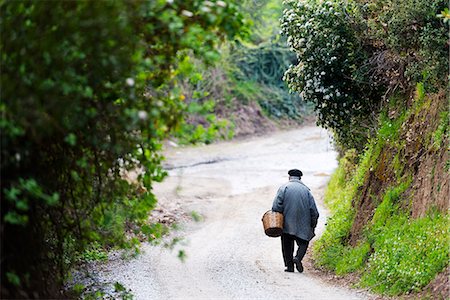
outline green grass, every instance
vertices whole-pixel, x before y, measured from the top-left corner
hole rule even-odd
[[[439,125],[437,129],[433,134],[433,146],[437,151],[441,146],[442,142],[445,141],[446,137],[448,137],[449,121],[449,113],[450,112],[446,111],[440,114],[440,120]]]
[[[93,261],[107,261],[108,259],[108,252],[97,242],[93,242],[81,255],[82,260],[90,262]]]
[[[373,291],[390,295],[396,295],[411,291],[418,291],[425,286],[440,272],[448,265],[449,251],[449,236],[448,217],[441,214],[435,213],[419,219],[411,219],[407,213],[394,213],[383,226],[382,230],[377,230],[373,237],[373,246],[375,250],[369,259],[366,270],[361,280],[361,284],[366,287],[370,287]]]
[[[376,292],[391,295],[397,295],[411,291],[418,291],[431,281],[436,274],[443,270],[448,263],[449,251],[449,217],[438,213],[430,213],[426,217],[418,219],[411,219],[409,214],[401,209],[400,204],[412,181],[411,177],[405,179],[401,182],[386,190],[381,202],[376,209],[372,220],[365,228],[363,238],[355,248],[347,244],[347,240],[353,221],[355,211],[351,204],[359,183],[358,179],[363,169],[367,169],[370,156],[366,154],[362,158],[359,166],[354,172],[352,181],[346,181],[345,167],[348,162],[345,158],[341,160],[338,168],[331,178],[326,194],[326,200],[334,215],[327,220],[327,228],[323,235],[314,245],[314,258],[317,265],[324,266],[340,275],[352,272],[359,272],[362,276],[360,285],[367,287]]]
[[[371,252],[371,246],[369,242],[364,242],[359,245],[355,247],[350,247],[348,246],[343,249],[342,255],[336,264],[335,271],[339,275],[356,271],[361,269],[367,261]]]
[[[345,248],[343,244],[350,231],[355,211],[350,202],[354,196],[358,184],[355,180],[347,181],[347,178],[358,172],[351,165],[350,153],[340,160],[338,168],[332,176],[325,195],[325,202],[330,208],[334,216],[327,218],[327,229],[319,240],[314,244],[313,253],[316,264],[335,270],[338,262],[338,258],[343,256]]]
[[[356,164],[355,153],[350,151],[340,160],[339,165],[329,182],[325,195],[325,202],[333,214],[327,221],[326,231],[314,246],[313,256],[316,264],[332,270],[339,275],[355,272],[361,275],[360,285],[378,293],[393,295],[419,291],[448,265],[450,244],[449,215],[430,210],[424,217],[413,219],[410,215],[408,193],[413,181],[411,170],[405,169],[405,162],[402,154],[406,143],[400,140],[403,124],[412,117],[421,114],[430,107],[422,85],[418,84],[415,102],[410,109],[397,114],[397,118],[389,118],[387,113],[380,115],[380,125],[377,136],[370,141]],[[382,187],[384,191],[378,196],[366,201],[376,201],[377,205],[372,218],[365,226],[357,246],[353,247],[347,243],[356,211],[359,190],[365,183],[370,172],[383,172],[387,170],[393,171],[394,177]],[[430,140],[431,146],[438,150],[448,134],[448,111],[440,114],[439,124],[436,131],[420,138]]]

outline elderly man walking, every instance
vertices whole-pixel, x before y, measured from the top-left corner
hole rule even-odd
[[[313,197],[309,188],[300,180],[303,175],[301,171],[297,169],[288,170],[289,182],[280,187],[273,202],[272,210],[284,214],[284,221],[283,232],[281,237],[283,257],[286,268],[285,272],[294,272],[294,263],[299,273],[303,272],[302,260],[305,254],[310,241],[315,235],[314,231],[318,220],[319,214]],[[295,257],[293,256],[294,248],[294,241],[297,243],[298,249]]]

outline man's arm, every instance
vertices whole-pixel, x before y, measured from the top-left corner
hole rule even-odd
[[[273,202],[272,211],[283,213],[284,209],[284,199],[285,187],[283,186],[279,188],[276,196]]]
[[[311,193],[309,193],[310,205],[311,223],[311,227],[314,228],[317,226],[319,215],[319,213],[317,209],[315,201]]]

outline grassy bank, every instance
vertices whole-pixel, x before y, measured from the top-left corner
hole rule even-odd
[[[383,294],[394,295],[420,291],[448,266],[449,248],[449,219],[444,198],[448,187],[448,156],[445,149],[448,144],[448,114],[445,109],[445,98],[434,95],[426,95],[420,83],[410,106],[402,109],[394,97],[389,109],[381,115],[378,133],[359,157],[351,150],[340,160],[338,168],[331,178],[324,200],[332,212],[332,217],[328,219],[326,231],[314,247],[314,258],[316,264],[332,270],[341,275],[353,272],[360,276],[359,285]],[[426,180],[430,181],[429,185],[422,184]]]

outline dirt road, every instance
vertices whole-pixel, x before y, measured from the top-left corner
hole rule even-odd
[[[280,238],[270,238],[264,235],[261,220],[263,213],[271,208],[272,201],[279,186],[287,181],[287,169],[298,168],[304,172],[303,182],[311,188],[321,214],[317,234],[322,233],[327,215],[321,201],[324,186],[337,165],[336,154],[331,148],[327,132],[322,129],[313,126],[291,131],[275,133],[269,136],[242,141],[226,142],[208,146],[168,149],[166,153],[169,176],[165,182],[156,186],[154,191],[164,206],[176,206],[188,213],[194,211],[204,218],[199,222],[186,222],[179,233],[185,238],[172,252],[159,246],[144,245],[142,255],[129,261],[113,260],[99,271],[99,276],[112,282],[118,281],[130,289],[136,299],[364,299],[368,296],[363,293],[329,285],[312,276],[306,268],[304,273],[285,273],[281,252]],[[179,260],[176,255],[181,248],[187,254],[185,262]]]

